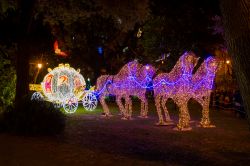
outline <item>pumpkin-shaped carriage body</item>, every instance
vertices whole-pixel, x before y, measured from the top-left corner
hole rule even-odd
[[[83,77],[80,73],[80,70],[76,70],[73,68],[68,64],[59,64],[59,66],[53,69],[48,69],[49,73],[45,76],[42,83],[41,82],[42,92],[44,95],[46,100],[53,102],[55,107],[63,107],[66,113],[73,113],[77,110],[79,101],[82,102],[83,105],[86,110],[92,110],[96,108],[97,104],[97,99],[93,92],[94,91],[86,90],[85,91],[86,85],[85,81]],[[43,99],[43,95],[39,92],[35,92],[32,96],[33,99]]]

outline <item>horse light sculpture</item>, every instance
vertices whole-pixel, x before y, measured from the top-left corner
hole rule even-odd
[[[194,99],[201,104],[202,108],[202,116],[201,121],[200,123],[202,127],[213,127],[215,126],[210,124],[209,111],[210,96],[211,94],[214,80],[216,71],[217,71],[218,66],[218,62],[215,58],[211,57],[208,57],[201,65],[194,75],[193,76],[191,80],[191,86],[189,96]]]
[[[199,102],[201,104],[202,108],[202,116],[201,121],[200,123],[202,127],[215,127],[212,125],[210,125],[209,112],[209,107],[210,97],[211,93],[216,70],[217,70],[218,64],[217,60],[213,57],[209,57],[203,62],[194,75],[191,75],[192,72],[187,75],[183,75],[184,81],[180,86],[173,87],[173,91],[175,92],[170,95],[168,94],[170,88],[166,89],[165,93],[165,97],[163,97],[162,101],[162,105],[165,106],[167,99],[171,96],[176,103],[179,107],[180,111],[179,118],[179,122],[176,129],[179,130],[190,130],[191,128],[189,124],[190,120],[190,116],[189,114],[187,105],[189,100],[192,98]]]
[[[189,87],[188,84],[194,68],[197,63],[199,58],[196,57],[194,53],[190,52],[185,52],[179,59],[174,67],[171,71],[170,73],[163,73],[156,76],[153,81],[154,90],[155,102],[156,107],[159,120],[158,125],[164,125],[173,124],[166,106],[166,101],[170,98],[172,98],[176,104],[180,107],[184,107],[183,102],[185,100],[187,100],[188,96],[186,92]],[[186,109],[179,109],[184,111],[184,113],[180,113],[181,116],[186,116],[188,116],[185,110]],[[165,116],[165,121],[164,121],[162,112],[161,108],[162,106]],[[180,121],[183,121],[183,118],[186,119],[186,118],[182,117],[180,119]]]
[[[100,76],[97,80],[97,90],[99,95],[100,101],[103,107],[104,113],[107,117],[111,115],[107,105],[105,101],[105,96],[111,94],[116,96],[116,101],[120,111],[123,115],[123,119],[130,119],[132,115],[132,102],[130,96],[137,96],[142,101],[141,108],[141,117],[147,117],[148,107],[147,100],[145,96],[146,90],[149,84],[152,80],[152,78],[155,73],[155,68],[150,65],[143,66],[136,61],[132,61],[123,66],[121,70],[115,75],[104,75]],[[121,100],[123,97],[125,100],[125,105],[124,107]]]
[[[107,105],[105,102],[105,96],[111,94],[116,96],[116,101],[123,116],[123,119],[130,119],[132,115],[132,102],[130,96],[137,96],[141,101],[141,116],[146,118],[148,107],[147,100],[145,96],[146,89],[150,88],[154,88],[155,103],[159,120],[158,125],[164,125],[173,124],[168,112],[166,105],[166,101],[171,97],[180,109],[179,120],[176,130],[191,130],[190,124],[190,117],[187,105],[188,101],[193,98],[199,102],[203,108],[201,121],[200,123],[202,127],[211,127],[209,117],[209,100],[214,79],[218,64],[215,58],[210,57],[205,60],[194,75],[192,73],[194,68],[197,64],[199,58],[195,56],[195,54],[191,52],[185,52],[180,58],[170,73],[163,73],[156,76],[153,81],[153,85],[149,85],[155,73],[155,68],[149,65],[144,66],[135,61],[130,62],[123,67],[117,75],[104,75],[99,77],[97,81],[97,90],[99,94],[101,103],[103,107],[106,117],[111,115]],[[125,106],[123,105],[121,99],[125,98]]]

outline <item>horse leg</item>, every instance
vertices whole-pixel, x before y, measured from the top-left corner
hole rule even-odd
[[[144,116],[142,117],[147,118],[148,118],[148,102],[146,98],[145,97],[144,104],[144,109],[145,113],[144,111]]]
[[[202,116],[201,121],[200,123],[202,127],[206,128],[211,127],[215,127],[215,126],[210,124],[211,122],[210,123],[209,112],[209,108],[210,98],[209,96],[205,96],[202,100],[201,104],[202,106]]]
[[[116,102],[119,108],[120,114],[123,116],[125,116],[126,112],[125,113],[125,109],[123,105],[121,99],[122,101],[122,96],[118,95],[116,97]]]
[[[163,97],[162,100],[161,105],[164,111],[165,115],[165,117],[167,124],[173,124],[173,123],[170,117],[168,110],[166,106],[166,103],[168,99],[167,97]]]
[[[177,129],[183,131],[187,130],[191,130],[192,129],[189,124],[190,117],[188,111],[187,103],[188,101],[184,99],[183,98],[180,102],[180,98],[179,100],[178,98],[176,102],[180,109],[178,110],[180,110],[179,117],[179,121],[177,125]]]
[[[161,103],[160,105],[161,101],[161,97],[162,96],[159,95],[155,96],[155,103],[158,116],[159,120],[159,122],[155,124],[158,125],[164,125],[164,122],[163,117],[161,111]]]
[[[141,109],[140,116],[139,117],[143,118],[147,118],[148,108],[148,102],[145,96],[144,95],[139,97],[141,101]]]
[[[130,97],[131,96],[125,96],[125,103],[126,107],[125,105],[127,112],[127,119],[131,119],[132,115],[132,101]]]
[[[140,116],[138,117],[142,117],[140,118],[144,117],[145,111],[145,105],[144,101],[140,95],[139,97],[141,101],[141,107]]]
[[[101,95],[103,96],[100,96],[100,102],[103,108],[104,114],[104,116],[108,117],[112,115],[111,114],[107,105],[105,101],[105,95]]]

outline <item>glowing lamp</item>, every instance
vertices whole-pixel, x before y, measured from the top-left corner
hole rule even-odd
[[[226,60],[226,64],[230,64],[230,60]]]
[[[40,70],[42,68],[42,64],[40,63],[38,63],[37,66]]]

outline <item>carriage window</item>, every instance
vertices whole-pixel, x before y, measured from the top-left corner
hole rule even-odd
[[[59,77],[57,84],[57,86],[65,85],[69,85],[69,81],[67,76],[63,75]]]
[[[51,93],[52,91],[52,84],[51,86],[53,75],[51,74],[47,76],[45,82],[45,90],[47,93]]]

